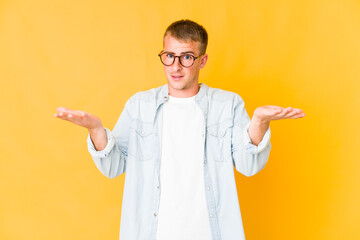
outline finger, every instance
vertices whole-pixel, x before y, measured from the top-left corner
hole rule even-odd
[[[284,109],[280,108],[282,109],[274,109],[273,112],[274,114],[278,114],[282,113]]]
[[[60,118],[64,118],[65,114],[66,115],[68,114],[65,112],[57,112],[59,113],[55,113],[54,116]]]
[[[305,114],[303,113],[295,115],[291,117],[288,118],[294,119],[301,118],[305,116]]]
[[[294,111],[285,116],[287,118],[298,118],[303,117],[305,116],[305,112],[304,114],[301,110],[298,110]]]
[[[84,117],[83,114],[78,111],[71,111],[68,115],[69,118],[75,117],[76,118],[83,118]]]
[[[305,117],[306,114],[302,112],[298,114],[294,117],[300,117],[298,118]]]
[[[292,109],[290,108],[279,108],[281,109],[277,109],[276,108],[275,113],[281,115],[279,116],[284,116],[286,114]]]
[[[292,116],[300,113],[303,111],[300,109],[288,107],[286,110],[286,116]]]
[[[299,109],[295,108],[290,112],[298,114],[302,114],[303,113],[302,109]]]
[[[80,119],[81,117],[76,114],[72,113],[65,112],[61,112],[56,114],[55,113],[55,117],[57,117],[61,119],[65,120]]]
[[[56,109],[61,112],[54,114],[54,116],[63,120],[69,121],[73,123],[78,125],[82,125],[84,122],[85,117],[89,116],[90,115],[85,112],[77,110],[72,110],[64,107],[60,107]]]
[[[297,115],[299,114],[296,112],[289,112],[283,117],[286,118],[290,118]]]
[[[278,119],[282,119],[286,118],[292,114],[293,114],[292,109],[291,107],[287,107],[289,108],[285,108],[278,110],[276,110],[275,114]]]
[[[303,112],[302,109],[297,108],[293,108],[293,112],[294,111],[298,113]]]
[[[291,107],[282,108],[284,107],[278,107],[278,109],[276,110],[283,112],[288,112],[293,110],[293,108]]]
[[[80,112],[76,110],[72,110],[64,107],[58,107],[57,110],[59,111],[58,115],[60,116],[65,115],[71,118],[71,117],[76,116],[80,117],[81,116],[83,115],[80,113],[78,113]]]
[[[303,110],[298,108],[295,108],[289,107],[285,109],[288,111],[286,112],[297,112],[298,113],[303,112]]]
[[[297,108],[287,107],[288,108],[274,109],[273,108],[273,113],[277,118],[278,119],[295,118],[297,118],[305,116],[305,115],[302,110]]]
[[[286,118],[293,115],[294,114],[296,114],[295,110],[292,109],[294,108],[288,107],[284,109],[282,116],[285,118]]]
[[[88,113],[87,115],[87,113],[83,111],[77,110],[76,112],[78,116],[83,117],[85,117],[89,115]]]
[[[60,117],[60,118],[68,115],[71,111],[71,110],[64,107],[58,107],[57,109],[58,113],[55,114],[55,117]]]
[[[60,111],[60,112],[55,114],[55,116],[59,117],[60,118],[67,118],[70,113],[68,112],[64,112]]]
[[[59,118],[63,120],[68,121],[77,125],[82,126],[85,124],[86,120],[85,121],[83,117],[76,116],[78,115],[66,114],[64,114],[60,117]]]
[[[57,117],[64,120],[68,119],[68,117],[69,113],[65,112],[61,112],[54,114],[56,118]]]

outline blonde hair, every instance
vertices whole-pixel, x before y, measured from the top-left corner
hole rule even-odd
[[[164,38],[169,34],[178,40],[200,42],[200,54],[205,54],[208,42],[208,36],[207,32],[204,27],[197,23],[193,21],[186,19],[182,19],[184,20],[179,20],[174,22],[170,25],[168,27],[165,32],[164,37]]]

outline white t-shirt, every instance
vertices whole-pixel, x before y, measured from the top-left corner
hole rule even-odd
[[[203,165],[204,151],[204,117],[201,110],[197,105],[195,101],[195,96],[188,98],[176,98],[169,95],[169,100],[164,104],[163,115],[162,142],[162,151],[160,173],[160,203],[158,217],[157,240],[212,240],[205,195]]]

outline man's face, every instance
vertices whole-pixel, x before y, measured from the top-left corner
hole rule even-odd
[[[168,81],[169,93],[177,97],[189,97],[195,95],[198,91],[198,83],[199,73],[200,69],[204,67],[207,60],[207,53],[197,59],[191,67],[184,67],[179,63],[179,58],[175,58],[175,62],[170,66],[164,66],[164,71]],[[187,42],[182,42],[174,38],[170,35],[167,35],[164,39],[164,52],[172,53],[175,56],[179,56],[185,53],[187,53],[197,57],[200,55],[200,49],[199,51],[200,42],[189,41]]]

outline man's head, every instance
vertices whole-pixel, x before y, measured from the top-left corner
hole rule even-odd
[[[176,39],[183,42],[187,42],[191,41],[200,43],[199,47],[199,53],[201,54],[205,54],[208,42],[208,36],[207,32],[204,27],[193,21],[189,20],[178,20],[180,21],[173,22],[166,30],[164,36],[164,41],[166,37],[167,36],[171,36]]]
[[[173,23],[166,29],[164,36],[163,43],[164,49],[160,54],[164,67],[165,74],[168,80],[169,94],[178,97],[189,97],[195,95],[199,89],[198,84],[199,70],[204,67],[208,57],[206,53],[206,49],[208,40],[208,36],[206,30],[200,25],[190,20],[181,20]]]

